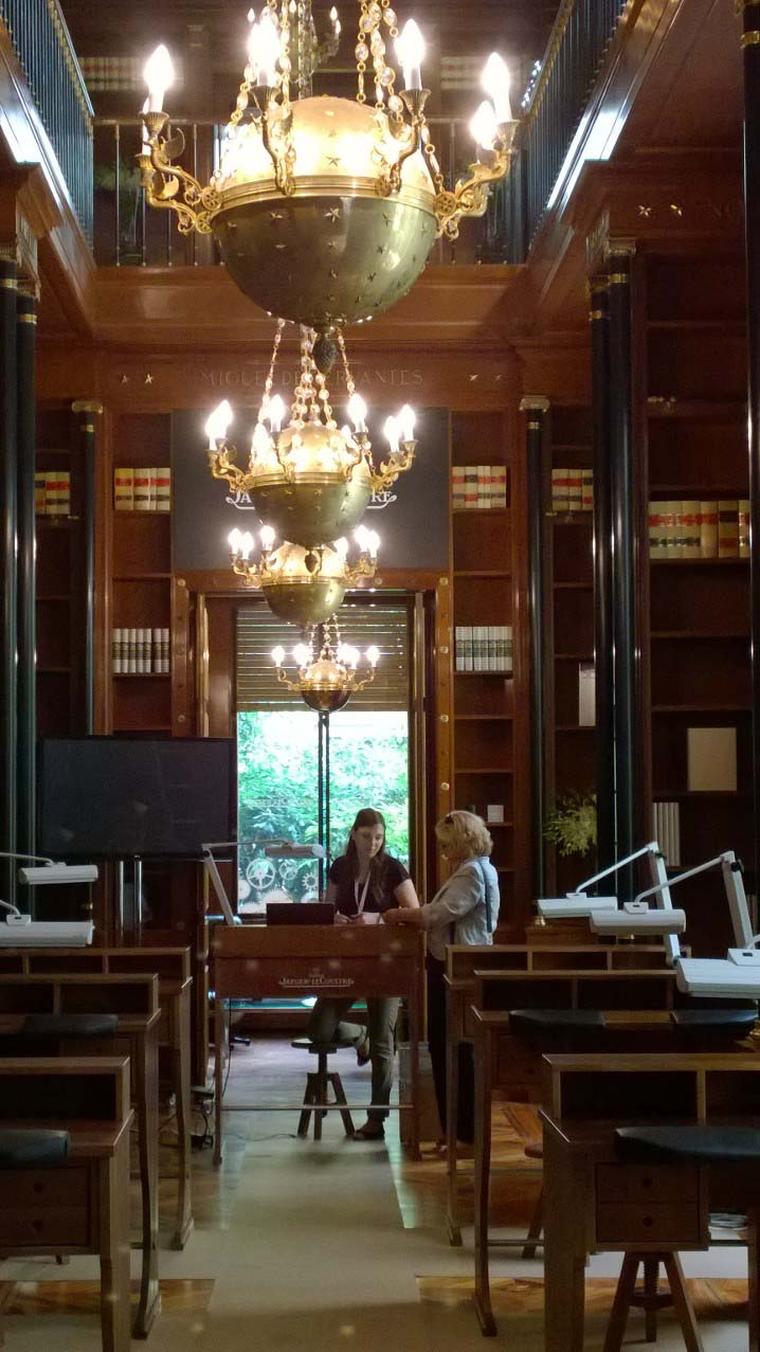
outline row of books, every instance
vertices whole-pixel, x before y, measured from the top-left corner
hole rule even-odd
[[[667,865],[672,868],[681,866],[680,843],[680,810],[678,802],[672,801],[657,801],[652,803],[652,821],[653,837],[658,843]]]
[[[737,557],[749,557],[749,499],[709,501],[689,500],[676,501],[668,500],[650,501],[648,515],[649,554],[654,559]]]
[[[71,503],[70,496],[70,472],[57,470],[53,471],[35,471],[35,514],[49,516],[69,516]]]
[[[511,674],[513,649],[512,636],[512,626],[475,626],[455,626],[455,672],[483,672]]]
[[[114,506],[117,511],[158,511],[169,512],[171,504],[171,467],[115,467],[114,472]]]
[[[112,673],[117,674],[164,674],[170,672],[170,648],[169,629],[164,627],[113,627],[112,632]]]
[[[507,507],[507,468],[503,465],[458,466],[454,465],[452,469],[452,510],[472,509],[479,510]]]
[[[569,467],[554,467],[551,473],[551,508],[554,513],[567,513],[575,511],[591,511],[593,507],[593,470]]]

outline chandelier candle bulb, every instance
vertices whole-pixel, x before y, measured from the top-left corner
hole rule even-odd
[[[387,440],[394,455],[398,453],[400,441],[400,429],[398,421],[393,415],[389,415],[384,424],[383,429],[383,433]]]
[[[349,416],[357,433],[367,431],[366,419],[367,407],[365,400],[356,390],[351,396],[348,402],[347,408]]]
[[[498,136],[498,126],[496,114],[493,106],[488,100],[484,100],[478,107],[469,124],[469,131],[478,146],[487,152],[492,152]]]
[[[262,548],[267,552],[272,550],[276,537],[276,533],[270,525],[263,525],[260,531],[260,539]]]
[[[142,108],[144,112],[162,112],[165,93],[174,84],[174,69],[170,54],[165,44],[160,44],[154,51],[146,63],[143,72],[144,79],[148,89],[147,107]]]
[[[425,44],[423,36],[418,26],[414,20],[410,19],[405,24],[396,41],[396,51],[402,67],[404,89],[409,90],[422,90],[421,66],[425,51]]]
[[[283,647],[279,645],[272,649],[271,654],[273,660],[278,668],[282,666],[286,655]]]
[[[410,405],[404,404],[400,410],[398,416],[398,424],[400,428],[400,440],[405,443],[410,443],[414,441],[414,435],[416,419],[414,411]]]
[[[216,452],[218,443],[224,442],[229,427],[234,417],[230,402],[225,399],[214,409],[207,420],[204,428],[209,442],[208,448],[210,452]]]
[[[277,84],[277,61],[280,54],[280,37],[271,10],[265,9],[258,23],[254,25],[249,36],[249,57],[255,72],[257,85],[272,88]]]
[[[508,67],[501,56],[493,51],[488,58],[481,75],[481,84],[484,90],[491,100],[494,108],[496,119],[499,124],[506,124],[512,120],[512,115],[509,94],[511,81]]]

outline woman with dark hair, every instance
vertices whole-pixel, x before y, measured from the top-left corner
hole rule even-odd
[[[336,923],[364,925],[378,923],[384,912],[394,908],[418,908],[419,903],[413,882],[403,864],[385,851],[385,820],[380,812],[366,807],[357,813],[344,854],[334,860],[329,871],[325,900],[336,906]],[[318,998],[309,1020],[308,1035],[315,1042],[345,1041],[355,1044],[359,1065],[372,1061],[371,1107],[366,1123],[354,1134],[359,1140],[382,1139],[393,1076],[394,1038],[399,1006],[398,998],[367,998],[367,1027],[344,1019],[354,1001],[350,998]]]

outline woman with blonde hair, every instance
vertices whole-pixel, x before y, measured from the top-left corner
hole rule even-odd
[[[385,924],[409,924],[424,928],[427,934],[427,989],[428,1039],[439,1117],[444,1135],[446,1119],[446,1010],[444,976],[446,944],[491,944],[498,919],[500,898],[497,873],[489,859],[494,844],[483,820],[472,812],[457,810],[449,813],[436,824],[435,830],[443,856],[451,866],[451,875],[431,901],[417,910],[395,909],[384,912]],[[461,1142],[471,1143],[474,1135],[474,1078],[471,1045],[461,1043],[459,1073],[459,1117],[456,1136]]]

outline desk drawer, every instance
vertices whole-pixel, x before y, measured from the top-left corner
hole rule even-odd
[[[699,1169],[694,1165],[599,1164],[596,1170],[596,1190],[599,1203],[624,1202],[647,1204],[651,1200],[659,1205],[666,1202],[696,1203],[699,1195]]]
[[[661,1245],[672,1246],[701,1243],[703,1239],[700,1223],[700,1207],[695,1199],[651,1204],[622,1202],[612,1203],[598,1203],[596,1211],[596,1243],[618,1245],[622,1248],[633,1243],[650,1243],[654,1249]]]
[[[16,1248],[45,1247],[49,1249],[59,1245],[63,1247],[88,1245],[89,1239],[89,1212],[87,1207],[68,1205],[43,1207],[3,1206],[0,1218],[0,1252]]]
[[[87,1208],[89,1204],[89,1171],[86,1166],[65,1166],[55,1168],[14,1170],[2,1171],[2,1205],[12,1209],[45,1209],[51,1206]]]

